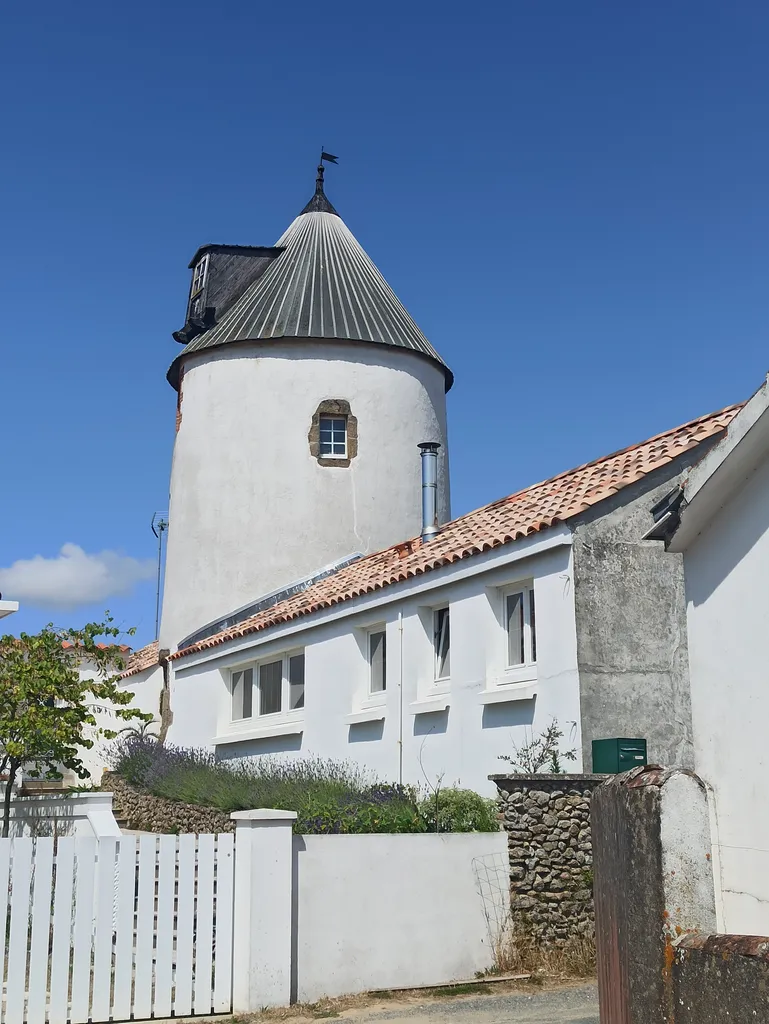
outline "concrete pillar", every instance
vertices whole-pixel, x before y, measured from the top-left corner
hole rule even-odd
[[[239,811],[231,815],[236,827],[235,843],[233,964],[233,1013],[257,1012],[264,1007],[288,1006],[291,995],[292,916],[292,826],[297,814],[293,812],[270,809]]]
[[[594,791],[591,803],[597,953],[601,1024],[668,1024],[675,1019],[673,968],[676,944],[684,934],[715,932],[716,922],[710,828],[706,789],[701,780],[691,771],[648,766],[614,777]]]

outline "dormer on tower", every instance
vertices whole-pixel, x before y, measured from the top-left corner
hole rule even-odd
[[[188,265],[192,275],[184,327],[173,334],[174,339],[181,344],[186,345],[204,331],[214,326],[248,287],[262,275],[283,250],[279,247],[209,244],[199,248]]]

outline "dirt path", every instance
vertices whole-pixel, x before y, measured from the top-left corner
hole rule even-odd
[[[467,996],[426,1001],[422,1004],[394,1005],[385,1009],[381,1004],[375,1007],[345,1010],[339,1015],[347,1020],[370,1024],[461,1024],[599,1024],[597,990],[594,984],[584,984],[539,991],[516,992],[497,995]]]

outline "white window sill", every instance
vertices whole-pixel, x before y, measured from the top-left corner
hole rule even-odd
[[[431,695],[410,703],[409,707],[413,715],[436,712],[441,712],[447,710],[450,706],[450,698],[448,694],[440,694],[438,695]]]
[[[523,665],[505,668],[500,673],[490,680],[487,680],[487,685],[489,689],[493,687],[522,683],[536,682],[538,677],[537,664],[526,664]]]
[[[479,697],[481,704],[506,703],[532,699],[537,695],[538,685],[536,680],[521,683],[502,685],[498,685],[492,688],[481,691]]]
[[[345,716],[345,722],[348,724],[358,724],[384,720],[386,716],[386,706],[383,702],[378,704],[362,708]]]
[[[290,735],[301,735],[304,730],[304,724],[302,719],[288,721],[284,720],[273,722],[265,721],[247,728],[240,728],[215,736],[212,742],[216,745],[232,743],[249,740]]]

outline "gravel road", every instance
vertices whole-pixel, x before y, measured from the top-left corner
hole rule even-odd
[[[348,1010],[342,1015],[346,1020],[366,1022],[366,1024],[459,1024],[599,1024],[597,989],[591,984],[534,993],[517,993],[476,997],[465,997],[431,1002],[407,1008],[393,1007],[392,1011],[362,1011]]]

